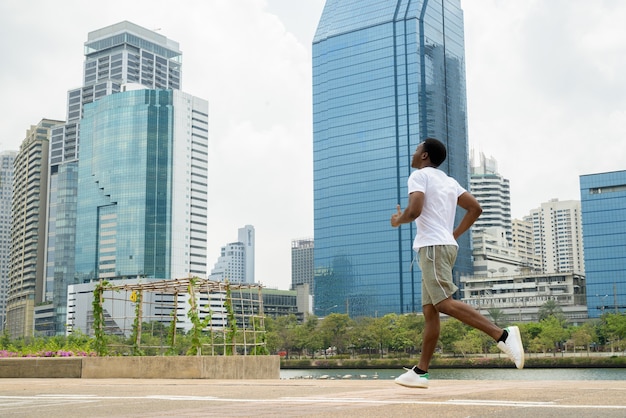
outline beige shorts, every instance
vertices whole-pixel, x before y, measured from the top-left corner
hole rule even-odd
[[[453,245],[438,245],[419,248],[419,263],[422,274],[422,306],[430,304],[435,305],[453,295],[459,289],[452,281],[452,271],[457,255],[458,248]]]

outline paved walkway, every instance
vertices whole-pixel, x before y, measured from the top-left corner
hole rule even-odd
[[[429,389],[411,389],[395,385],[392,380],[196,380],[126,379],[0,379],[0,417],[7,417],[178,417],[377,417],[534,417],[626,417],[626,381],[473,381],[433,380]]]

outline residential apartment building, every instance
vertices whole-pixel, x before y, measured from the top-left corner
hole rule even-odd
[[[481,215],[476,221],[472,228],[472,232],[479,232],[491,227],[498,227],[504,229],[507,242],[511,243],[512,235],[511,208],[510,197],[510,189],[509,180],[500,175],[497,171],[497,161],[492,157],[487,157],[480,152],[478,161],[471,159],[470,191],[476,198],[481,205],[483,211]]]
[[[529,272],[536,271],[541,271],[541,259],[540,255],[535,254],[533,229],[533,225],[530,221],[526,221],[518,219],[512,219],[512,228],[511,245],[516,249],[519,256],[521,257],[523,265]]]
[[[14,162],[17,152],[15,151],[2,151],[0,154],[0,332],[3,332],[6,320],[6,300],[9,287],[9,279],[10,257],[12,216],[11,211],[14,174]]]
[[[47,212],[48,166],[49,141],[51,128],[64,122],[55,120],[43,119],[36,125],[30,126],[14,160],[13,190],[11,204],[11,243],[8,292],[6,302],[6,330],[11,338],[34,337],[34,306],[43,301],[45,254],[45,216]]]
[[[213,268],[209,277],[211,280],[222,281],[227,280],[234,283],[246,283],[251,284],[255,283],[254,266],[255,232],[253,225],[247,225],[238,230],[238,241],[227,244],[221,248],[220,255]]]
[[[543,272],[548,273],[558,272],[562,273],[569,272],[584,274],[585,270],[582,229],[581,208],[581,202],[572,200],[564,201],[554,199],[541,204],[540,208],[531,210],[530,214],[524,220],[532,223],[535,254],[541,256],[541,267]]]

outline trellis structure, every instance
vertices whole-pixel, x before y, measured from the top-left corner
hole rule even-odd
[[[169,324],[169,337],[165,346],[172,348],[176,345],[176,330],[185,329],[191,337],[192,354],[200,355],[205,354],[265,354],[265,330],[262,291],[262,285],[233,283],[189,277],[188,278],[141,282],[132,282],[100,281],[94,290],[93,315],[93,326],[96,339],[101,352],[106,352],[106,334],[130,335],[134,354],[141,353],[142,322]],[[106,299],[110,312],[103,308],[103,304]],[[132,317],[132,326],[129,332],[129,326]],[[206,336],[210,337],[210,342],[206,342]],[[203,297],[207,304],[202,305]],[[211,352],[206,351],[207,345]]]

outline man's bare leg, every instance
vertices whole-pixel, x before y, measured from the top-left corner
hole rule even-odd
[[[428,371],[429,365],[435,350],[440,332],[440,320],[439,313],[433,304],[423,305],[423,312],[425,320],[425,326],[423,335],[422,350],[419,362],[417,366],[420,369],[424,371]]]
[[[490,336],[495,340],[498,340],[502,335],[504,330],[493,323],[468,304],[451,298],[448,298],[436,305],[436,310],[457,319],[465,324],[484,332]]]

